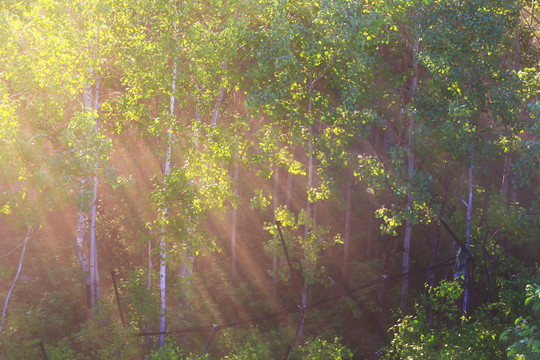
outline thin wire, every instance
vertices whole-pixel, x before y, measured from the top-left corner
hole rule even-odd
[[[258,322],[275,317],[297,313],[304,311],[309,310],[318,306],[345,296],[348,296],[353,293],[360,290],[366,289],[379,284],[385,281],[423,272],[426,272],[433,269],[453,265],[455,262],[455,257],[451,257],[434,265],[412,271],[391,275],[383,275],[371,281],[363,283],[346,291],[339,293],[335,295],[318,301],[304,307],[300,307],[292,309],[287,309],[277,312],[263,315],[256,317],[218,325],[212,325],[188,328],[163,332],[149,332],[135,334],[138,336],[150,336],[165,335],[187,333],[196,333],[205,332],[223,329],[247,323]]]

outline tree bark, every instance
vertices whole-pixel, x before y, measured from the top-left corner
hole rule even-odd
[[[150,235],[148,239],[148,267],[147,288],[150,294],[151,293],[152,283],[152,241],[151,232]],[[150,319],[147,319],[146,330],[147,333],[151,332],[150,331]],[[146,336],[146,341],[147,345],[149,345],[151,341],[150,336]]]
[[[212,119],[211,125],[212,127],[213,128],[217,123],[218,118],[220,109],[226,90],[226,88],[224,87],[222,87],[219,92],[218,97],[216,103],[216,105]]]
[[[90,251],[91,255],[90,264],[91,277],[93,280],[91,283],[91,300],[92,308],[93,310],[100,296],[98,262],[98,258],[96,236],[96,219],[97,207],[98,171],[98,163],[96,159],[93,168],[93,174],[92,189],[93,197],[91,203],[91,211],[89,220],[90,234]],[[96,82],[93,95],[93,107],[95,119],[94,126],[94,131],[96,135],[98,131],[98,121],[97,114],[99,103],[99,79],[96,79]]]
[[[273,203],[274,223],[277,221],[276,217],[278,206],[278,201],[279,179],[279,167],[275,165],[274,174],[274,186]],[[277,300],[277,286],[278,270],[279,272],[278,265],[278,256],[274,255],[272,259],[273,268],[272,285],[273,291],[273,295]]]
[[[413,150],[414,140],[415,118],[415,114],[410,114],[409,118],[410,122],[409,128],[408,151],[408,173],[409,189],[407,194],[408,200],[408,207],[412,212],[413,203],[414,202],[410,188],[412,179],[414,174],[414,158],[415,158]],[[402,271],[405,273],[409,272],[409,263],[412,227],[411,221],[407,218],[406,223],[406,227],[404,240],[403,263]],[[419,39],[417,36],[414,43],[413,56],[413,75],[411,91],[412,96],[411,101],[412,101],[417,91],[418,73],[418,61]],[[400,307],[404,313],[407,307],[409,286],[409,278],[406,274],[403,279],[402,284],[402,289]]]
[[[162,234],[160,244],[160,313],[159,332],[165,332],[166,295],[166,256],[165,227],[161,229]],[[167,131],[167,150],[164,174],[165,179],[169,176],[170,172],[171,162],[172,138],[172,130],[170,125]],[[172,92],[170,106],[170,118],[171,124],[174,120],[175,104],[176,79],[178,72],[177,65],[175,61],[173,73]],[[164,336],[162,333],[159,338],[159,346],[162,347],[164,343]],[[168,215],[168,206],[163,211],[163,215],[166,219]],[[179,32],[179,28],[178,26],[177,32]]]
[[[87,254],[85,248],[85,213],[83,210],[84,205],[82,204],[78,206],[77,213],[77,228],[76,245],[77,253],[83,272],[85,276],[85,287],[84,291],[86,304],[89,308],[91,307],[90,286],[90,266]],[[83,199],[85,182],[84,178],[81,182],[81,186],[80,195]]]
[[[370,260],[374,257],[377,258],[379,254],[378,253],[378,244],[376,244],[373,238],[373,234],[377,231],[374,228],[375,223],[374,220],[374,213],[373,206],[369,200],[366,205],[367,209],[367,251],[366,260]]]
[[[293,174],[290,172],[288,172],[287,180],[286,201],[286,205],[289,209],[290,211],[291,202],[292,190],[293,178]]]
[[[343,263],[342,272],[344,277],[348,279],[348,266],[350,243],[350,226],[351,212],[352,184],[352,180],[350,177],[347,181],[346,188],[346,204],[345,215],[344,238],[344,242]]]
[[[501,191],[508,200],[508,191],[510,183],[511,173],[510,167],[511,163],[510,155],[506,154],[505,157],[504,165],[503,174],[502,178]]]
[[[89,224],[90,248],[90,256],[88,276],[88,282],[90,289],[90,300],[91,310],[93,311],[97,301],[100,296],[97,247],[95,232],[96,220],[97,193],[98,177],[98,161],[96,157],[94,161],[92,172],[92,199],[89,204],[90,205]],[[83,104],[84,108],[87,113],[92,113],[94,118],[94,133],[98,134],[98,121],[97,112],[99,108],[99,98],[100,84],[99,80],[90,68],[91,77],[95,79],[94,87],[86,85],[83,97]],[[79,210],[77,216],[77,250],[80,258],[84,263],[86,255],[84,252],[84,214]],[[91,181],[89,177],[81,181],[82,188],[81,195],[84,190],[84,185],[87,181]],[[83,270],[86,265],[82,262]],[[97,157],[99,155],[93,154]]]
[[[97,257],[97,247],[95,230],[96,222],[96,213],[97,191],[97,175],[95,175],[93,181],[93,196],[90,217],[89,221],[90,233],[90,271],[92,280],[90,285],[91,287],[91,304],[93,310],[99,297],[99,281]]]
[[[231,242],[231,267],[232,279],[236,282],[237,276],[237,217],[237,209],[235,206],[232,210],[232,219]],[[234,192],[236,197],[238,197],[238,191],[239,165],[235,163],[234,174],[235,188]]]
[[[93,195],[94,193],[92,204],[91,221],[91,225],[90,234],[91,240],[94,244],[94,252],[95,260],[94,264],[95,276],[96,300],[97,301],[101,298],[100,287],[99,267],[97,245],[96,233],[95,229],[97,222],[96,218],[97,210],[98,177],[98,162],[97,158],[94,164]],[[98,120],[97,113],[99,109],[100,79],[96,77],[95,89],[94,94],[94,103],[95,119],[94,130],[97,135],[98,129]]]
[[[468,189],[467,217],[466,222],[466,243],[465,245],[468,253],[464,255],[464,275],[465,283],[463,307],[463,315],[466,316],[468,312],[471,295],[471,284],[470,259],[471,232],[472,220],[473,191],[474,160],[475,151],[474,144],[474,139],[471,146],[470,159],[471,163],[470,164],[468,175],[469,184]]]
[[[307,306],[308,300],[308,296],[310,281],[311,263],[306,256],[306,263],[304,271],[304,283],[302,291],[302,307]],[[313,140],[310,134],[308,149],[308,190],[312,188],[313,184]],[[298,343],[302,344],[304,337],[304,316],[302,316],[300,322],[298,329]],[[312,207],[313,203],[311,202],[308,193],[307,202],[307,208],[308,216],[311,217],[312,215]],[[306,224],[305,229],[305,240],[306,242],[310,232],[310,228]],[[308,254],[310,250],[308,245],[305,250]]]

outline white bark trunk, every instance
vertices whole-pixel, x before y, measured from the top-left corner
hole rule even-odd
[[[97,175],[95,175],[93,185],[93,195],[90,218],[89,224],[90,238],[90,277],[91,281],[90,285],[91,295],[91,305],[93,310],[98,299],[99,289],[98,279],[97,262],[97,246],[95,233],[96,217],[97,186]]]
[[[408,146],[408,177],[409,183],[411,182],[414,174],[414,155],[413,151],[415,123],[415,114],[410,114],[409,117],[410,120]],[[406,221],[406,228],[404,240],[403,263],[402,271],[405,273],[409,272],[409,262],[412,228],[412,224],[408,218]],[[417,36],[414,43],[413,56],[413,76],[411,90],[411,100],[412,102],[415,95],[416,95],[418,78],[418,61],[419,39]],[[402,289],[400,307],[404,313],[407,307],[409,286],[409,278],[406,274],[403,279],[402,284]],[[408,205],[409,209],[412,209],[413,201],[411,190],[408,190]]]
[[[237,279],[237,253],[236,244],[237,240],[236,236],[237,232],[237,209],[233,207],[232,213],[231,248],[231,268],[233,281]],[[239,165],[236,163],[234,171],[235,191],[235,196],[238,197],[238,185]]]
[[[471,239],[472,212],[473,196],[473,186],[474,164],[474,154],[475,156],[474,142],[471,147],[471,151],[470,158],[471,162],[470,164],[468,178],[469,182],[468,193],[467,214],[466,233],[466,247],[468,252],[470,251]],[[465,288],[464,291],[463,314],[464,316],[467,315],[471,294],[471,280],[470,267],[469,263],[470,257],[469,253],[465,254],[464,267]]]
[[[276,217],[278,206],[278,201],[279,179],[279,167],[275,165],[274,174],[274,187],[273,202],[274,224],[277,219]],[[275,254],[272,259],[273,269],[273,282],[272,282],[274,298],[277,298],[277,286],[278,270],[279,272],[278,265],[278,258]]]
[[[311,265],[310,261],[306,257],[306,267],[304,270],[304,284],[302,294],[302,305],[303,307],[307,306],[308,295],[309,289],[309,282],[311,270]],[[311,136],[310,136],[308,148],[308,190],[312,188],[313,184],[313,145]],[[303,331],[304,325],[304,318],[302,317],[299,328],[298,335],[298,342],[302,345],[304,337]],[[312,215],[312,204],[308,194],[307,201],[307,208],[308,216],[311,217]],[[305,240],[307,241],[309,235],[310,229],[306,224],[305,229]],[[308,254],[310,250],[307,245],[305,250]]]
[[[166,257],[165,226],[161,230],[162,234],[160,242],[160,313],[159,332],[165,332],[166,295]],[[166,178],[170,175],[172,144],[172,123],[167,130],[167,150],[164,173],[164,177]],[[171,124],[174,120],[175,104],[176,79],[178,72],[178,68],[175,61],[173,73],[172,90],[170,109],[170,118]],[[164,343],[164,334],[160,334],[159,343],[160,349]],[[168,206],[163,211],[163,215],[166,219],[168,215]],[[179,26],[177,30],[179,33]]]
[[[164,332],[165,330],[166,297],[166,253],[165,230],[164,226],[161,230],[160,251],[160,313],[159,332]],[[171,146],[170,131],[169,133],[168,148],[166,161],[165,166],[165,171],[164,175],[168,176],[170,171],[171,151]],[[162,347],[164,343],[164,334],[160,334],[159,339],[159,346]],[[168,216],[168,208],[166,207],[163,211],[163,216],[166,217]]]
[[[347,182],[346,189],[346,203],[345,216],[344,239],[343,266],[342,268],[343,276],[348,277],[348,265],[350,242],[350,226],[351,212],[352,184],[352,180],[350,177]]]
[[[166,295],[166,246],[164,236],[165,230],[166,229],[162,228],[162,237],[160,241],[160,313],[159,332],[164,332],[165,330]],[[160,333],[159,340],[159,346],[162,347],[164,343],[164,335]],[[164,209],[164,216],[168,215],[167,214],[167,209]]]
[[[217,122],[221,105],[226,91],[226,87],[222,87],[219,92],[218,97],[216,103],[216,105],[212,119],[212,124],[211,122],[212,129],[217,123]]]
[[[4,323],[6,316],[7,307],[9,302],[10,297],[20,274],[24,257],[26,248],[30,235],[32,231],[32,227],[30,227],[27,232],[24,242],[19,263],[18,269],[8,292],[4,305],[2,315],[2,319],[0,323],[0,333],[1,333]]]
[[[151,242],[152,237],[150,236],[149,235],[148,244],[148,274],[147,287],[149,291],[150,294],[151,292],[152,278],[151,273],[152,275],[152,240]],[[146,326],[146,332],[149,333],[150,331],[150,319],[148,319]],[[150,336],[146,336],[146,343],[150,345],[151,338],[150,340]]]
[[[90,281],[89,277],[90,271],[90,267],[87,254],[85,248],[84,244],[85,238],[85,214],[79,207],[77,210],[77,230],[76,245],[77,253],[83,271],[85,275],[85,282],[86,286],[90,287]],[[84,189],[84,178],[81,182],[81,189],[80,194],[82,198]]]
[[[90,203],[91,212],[89,217],[90,247],[89,279],[90,291],[90,303],[93,310],[97,301],[100,296],[98,263],[96,238],[95,234],[96,218],[97,195],[98,177],[98,163],[96,159],[93,166],[92,191],[93,197]],[[99,108],[99,92],[100,84],[99,79],[96,78],[94,87],[86,86],[83,96],[83,104],[87,112],[94,111],[94,131],[97,135],[98,129],[98,123],[97,112]],[[80,243],[80,249],[84,251],[83,245],[84,241],[84,215],[79,210],[78,217],[77,241],[78,251]],[[81,183],[83,184],[88,180],[84,179]],[[89,73],[93,74],[92,69]]]

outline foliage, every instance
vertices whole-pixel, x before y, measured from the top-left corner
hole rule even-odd
[[[409,315],[402,317],[392,329],[394,336],[385,358],[390,359],[414,358],[433,359],[458,359],[462,358],[479,359],[498,359],[504,357],[505,342],[499,340],[499,334],[503,325],[501,315],[495,315],[500,311],[495,304],[477,309],[474,314],[467,318],[462,317],[462,311],[459,305],[459,299],[463,290],[457,281],[443,282],[437,287],[430,289],[423,301],[415,306],[415,315]],[[429,324],[432,316],[432,326]]]
[[[321,360],[325,359],[332,360],[343,360],[352,358],[353,354],[351,350],[341,343],[341,339],[337,337],[332,341],[329,341],[321,339],[308,339],[302,349],[297,353],[300,353],[299,359],[312,360]]]
[[[39,359],[39,342],[43,342],[50,359],[195,359],[208,340],[206,334],[187,334],[181,340],[168,335],[163,348],[146,344],[136,333],[157,330],[161,299],[166,306],[167,330],[230,322],[297,307],[301,276],[306,305],[399,271],[403,258],[410,258],[410,293],[417,301],[414,311],[389,317],[400,292],[393,279],[314,309],[305,318],[305,334],[312,338],[291,353],[297,359],[345,359],[387,346],[386,358],[539,358],[539,276],[528,275],[540,260],[540,163],[539,38],[538,1],[472,0],[335,0],[313,1],[250,0],[244,1],[102,0],[98,1],[0,0],[0,299],[5,299],[18,267],[22,269],[6,313],[0,344],[0,359]],[[257,327],[219,330],[206,358],[281,358],[297,327],[297,314],[258,323]],[[101,297],[98,309],[88,314],[83,253],[100,263]],[[438,267],[440,259],[456,258],[463,263],[463,242],[472,256],[466,289],[456,269]],[[77,220],[86,217],[95,195],[97,254],[79,240],[93,232]],[[108,275],[115,270],[127,325],[121,326],[117,312],[116,296]],[[23,264],[18,264],[21,228],[34,227]],[[289,270],[275,219],[279,222],[294,269]],[[470,289],[472,311],[463,318],[462,301]],[[165,285],[156,266],[163,259],[167,266]],[[414,239],[411,246],[400,243],[404,232]],[[394,321],[390,346],[384,334]],[[98,189],[92,188],[92,176],[99,176]]]
[[[540,358],[540,333],[539,328],[540,324],[539,320],[540,310],[540,286],[535,283],[526,285],[524,294],[525,296],[523,302],[523,292],[520,297],[520,301],[523,305],[513,325],[501,333],[500,337],[504,340],[509,340],[513,341],[507,349],[507,354],[509,359],[533,359]],[[538,272],[536,278],[538,280]]]

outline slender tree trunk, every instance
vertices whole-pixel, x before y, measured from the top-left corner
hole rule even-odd
[[[95,258],[94,244],[90,238],[90,253],[88,278],[89,292],[90,297],[89,298],[91,313],[93,312],[96,297],[95,276],[95,268],[94,264]],[[86,112],[91,112],[93,108],[93,100],[92,87],[87,85],[83,94],[83,105]],[[84,226],[85,228],[84,221],[85,215],[80,213],[79,210],[77,219],[78,223],[77,236],[77,241],[83,245],[85,233]],[[85,198],[83,193],[85,184],[90,181],[89,176],[81,181],[82,186],[81,195]],[[88,203],[81,206],[87,209]],[[89,224],[91,228],[92,221],[89,217]],[[90,211],[92,208],[92,202],[90,202]],[[90,71],[91,76],[93,73],[91,69]]]
[[[273,204],[274,222],[275,224],[278,205],[278,201],[279,179],[279,167],[275,165],[274,174],[274,185]],[[277,286],[278,270],[279,272],[278,265],[278,256],[274,255],[272,259],[273,267],[273,280],[272,285],[274,298],[278,299],[277,298]]]
[[[501,190],[509,202],[515,202],[517,199],[517,188],[515,185],[514,177],[511,169],[512,161],[512,156],[509,154],[505,154],[504,166],[501,189]],[[520,48],[519,35],[519,22],[515,25],[514,36],[514,41],[513,50],[514,62],[513,66],[516,73],[518,72],[520,67],[519,62],[519,52]]]
[[[9,300],[15,285],[19,277],[21,270],[24,258],[26,248],[30,235],[32,231],[32,227],[30,227],[27,232],[24,242],[22,250],[18,268],[15,276],[9,290],[7,295],[5,301],[2,314],[2,318],[0,324],[0,332],[1,334],[2,330],[6,316],[7,307],[9,302]]]
[[[366,205],[367,209],[367,253],[366,260],[370,260],[374,257],[377,258],[379,254],[378,253],[378,246],[375,242],[373,238],[373,234],[375,233],[374,226],[375,225],[374,218],[374,211],[372,205],[369,200]]]
[[[237,244],[236,246],[237,240],[237,209],[235,206],[232,210],[232,222],[231,245],[231,265],[232,277],[235,282],[237,278]],[[239,165],[235,163],[234,174],[235,188],[234,192],[236,197],[238,197],[238,193],[239,189],[238,187],[239,169]]]
[[[304,270],[304,284],[302,292],[302,307],[307,306],[308,302],[308,296],[310,281],[311,265],[310,261],[306,258],[306,267]],[[313,185],[313,144],[312,139],[310,134],[308,149],[308,189],[311,189]],[[298,330],[298,343],[302,344],[304,337],[304,316],[302,316],[300,324]],[[307,208],[308,216],[311,217],[312,215],[312,208],[313,204],[310,199],[308,194],[307,201]],[[310,228],[306,224],[305,229],[305,242],[310,235]],[[310,252],[309,246],[306,246],[306,256]]]
[[[91,283],[91,301],[92,309],[94,309],[99,296],[99,279],[98,275],[97,252],[97,247],[95,231],[96,221],[96,212],[97,190],[97,175],[95,175],[93,181],[93,196],[89,223],[90,231],[90,267],[91,277],[93,281]]]
[[[90,288],[90,299],[91,309],[94,310],[95,305],[100,295],[99,284],[99,276],[97,258],[97,249],[95,233],[96,219],[97,189],[98,177],[97,178],[98,164],[97,159],[93,163],[92,190],[92,199],[90,203],[89,225],[90,245],[90,252],[89,273],[88,280]],[[98,130],[98,123],[97,112],[99,108],[99,88],[100,86],[99,79],[94,75],[91,69],[90,72],[95,79],[95,83],[94,87],[86,86],[83,96],[83,105],[86,112],[92,112],[94,117],[94,133],[97,134]],[[84,242],[84,215],[79,209],[77,217],[77,242],[78,249],[84,250],[83,246]],[[89,179],[83,179],[81,183],[83,187]],[[78,257],[84,256],[82,252]]]
[[[77,228],[76,245],[77,253],[83,272],[85,276],[85,287],[84,291],[86,304],[89,309],[91,306],[91,300],[90,289],[91,285],[90,278],[90,266],[86,250],[85,249],[85,214],[81,207],[85,206],[81,204],[78,206],[77,213]],[[84,195],[85,182],[84,178],[81,182],[81,186],[80,195],[82,199]]]
[[[166,301],[166,255],[165,232],[165,228],[162,228],[162,236],[160,242],[160,313],[159,332],[165,332],[165,323]],[[159,346],[162,347],[164,343],[164,335],[160,333],[159,340]],[[167,216],[167,207],[164,210],[164,216]]]
[[[431,257],[430,266],[436,265],[439,246],[440,242],[441,232],[441,226],[440,222],[434,222],[434,234],[432,239],[431,248]],[[441,219],[444,217],[447,202],[448,198],[451,176],[447,176],[444,181],[444,185],[441,203],[441,209],[440,207],[438,218]],[[427,281],[429,287],[433,287],[435,282],[434,269],[430,269],[428,272]]]
[[[161,230],[162,234],[160,245],[160,313],[159,332],[165,332],[166,295],[166,253],[165,230],[164,226]],[[165,179],[169,176],[171,164],[172,138],[172,123],[167,130],[167,135],[168,139],[167,146],[167,151],[164,174]],[[175,103],[176,80],[178,72],[177,65],[175,61],[173,73],[172,92],[170,106],[170,119],[171,123],[174,121]],[[162,347],[164,343],[164,336],[162,333],[159,338],[159,346]],[[168,216],[168,206],[163,211],[164,218]],[[177,31],[179,32],[179,27]]]
[[[427,279],[428,287],[433,288],[435,284],[435,271],[433,267],[437,264],[437,258],[439,247],[441,235],[441,226],[440,222],[435,221],[434,224],[434,230],[433,237],[431,240],[431,258],[430,265],[431,267],[428,272]],[[441,207],[439,213],[439,219],[442,219],[444,215],[449,192],[449,186],[451,178],[449,175],[445,181],[441,203]],[[428,305],[428,314],[429,328],[432,329],[433,327],[433,311],[431,299]]]
[[[409,121],[410,119],[408,146],[408,179],[411,183],[414,173],[414,155],[413,150],[414,140],[415,118],[415,114],[410,114]],[[411,221],[407,218],[405,232],[403,258],[403,264],[402,271],[405,273],[409,272],[409,263],[412,227]],[[416,94],[418,78],[418,60],[419,40],[418,36],[415,40],[413,52],[413,75],[411,93],[412,95],[411,102]],[[406,274],[403,279],[402,284],[401,302],[400,307],[403,312],[405,312],[407,307],[409,286],[409,278]],[[412,209],[413,201],[411,190],[410,191],[411,184],[409,184],[408,196],[408,205],[409,209]]]
[[[520,46],[519,36],[520,22],[517,22],[515,26],[514,37],[514,69],[517,74],[520,69],[520,60],[519,56]],[[517,200],[518,183],[517,174],[511,172],[511,160],[508,167],[511,175],[510,180],[511,178],[511,194],[510,199],[512,203],[516,203],[518,199]]]
[[[183,305],[184,308],[182,317],[186,318],[188,309],[189,309],[191,296],[189,288],[190,286],[190,281],[187,277],[191,277],[193,267],[194,257],[190,256],[186,253],[180,265],[179,277],[182,279],[183,287],[183,298],[178,301],[179,305]],[[195,124],[194,143],[196,148],[199,149],[199,125],[201,124],[202,120],[200,105],[201,99],[205,89],[201,86],[198,87],[200,94],[196,97],[195,104]],[[213,118],[217,119],[219,112],[219,106],[216,106]],[[190,247],[184,242],[184,247],[188,253]],[[188,228],[188,235],[193,232],[193,228]],[[204,184],[206,178],[202,178],[201,183]],[[214,126],[214,120],[212,120],[212,129]],[[193,183],[190,179],[189,183],[192,185]]]
[[[94,243],[94,261],[96,300],[95,298],[96,303],[101,297],[100,290],[100,284],[98,255],[96,233],[96,226],[97,222],[96,218],[97,210],[97,203],[98,181],[98,159],[94,163],[93,193],[92,208],[91,212],[90,225],[90,236],[91,244]],[[99,109],[100,79],[96,76],[96,80],[94,94],[94,103],[95,119],[94,130],[97,135],[98,132],[98,120],[97,113]]]
[[[403,273],[408,273],[409,271],[410,240],[411,238],[412,227],[411,223],[407,219],[406,225],[404,246],[403,255],[403,264],[402,269]],[[408,298],[409,282],[408,275],[405,275],[402,284],[402,288],[400,308],[404,312],[406,311]]]
[[[510,168],[511,162],[510,155],[506,154],[505,157],[504,165],[503,174],[502,178],[501,191],[508,200],[508,191],[510,183],[511,174],[511,170]]]
[[[147,288],[149,292],[150,293],[151,293],[152,283],[152,241],[151,232],[150,235],[148,239],[148,269]],[[148,318],[147,321],[146,328],[146,332],[149,333],[150,331],[150,318]],[[149,345],[151,341],[150,336],[146,336],[146,341],[147,345]]]
[[[164,332],[165,330],[166,297],[166,256],[165,227],[162,227],[161,231],[160,250],[160,313],[159,332]],[[168,147],[166,159],[164,174],[166,178],[170,173],[171,151],[171,135],[169,130]],[[159,338],[159,346],[162,347],[164,343],[164,336],[162,333]],[[163,216],[166,217],[168,216],[168,209],[166,206],[163,210]]]
[[[467,210],[466,237],[466,243],[465,245],[468,252],[470,251],[471,239],[472,214],[473,196],[473,186],[474,164],[474,154],[475,156],[474,141],[471,146],[470,160],[471,160],[468,177],[469,181],[468,196]],[[471,297],[471,285],[470,258],[470,254],[464,254],[464,269],[465,287],[464,292],[463,313],[464,317],[468,312],[469,304]]]
[[[180,267],[180,273],[179,275],[182,280],[184,287],[183,297],[182,301],[184,306],[184,316],[186,316],[191,304],[191,280],[193,272],[194,256],[185,254]],[[211,128],[214,129],[217,124],[220,108],[227,88],[222,87],[219,92],[211,123]],[[199,124],[202,120],[200,115],[199,106],[199,101],[197,98],[196,107],[196,122]],[[195,141],[197,147],[198,145],[198,129],[195,135]],[[190,251],[189,247],[185,243],[185,248],[188,252]],[[201,184],[205,184],[206,179],[202,178]],[[188,233],[194,232],[192,228],[188,229]],[[176,66],[175,68],[175,79],[176,77]]]
[[[351,212],[352,184],[352,180],[350,177],[347,181],[346,188],[346,203],[345,216],[344,239],[343,265],[342,271],[345,278],[348,278],[348,265],[350,242],[350,226]]]
[[[98,163],[96,159],[93,168],[92,192],[93,196],[91,202],[91,209],[89,221],[90,243],[90,265],[91,277],[93,280],[91,283],[91,300],[92,308],[93,310],[100,296],[98,262],[98,258],[96,236],[96,219],[97,207],[98,171]],[[97,114],[99,103],[99,79],[96,79],[93,95],[93,107],[95,119],[94,126],[94,131],[96,135],[98,132],[98,121]]]
[[[226,88],[224,87],[222,87],[219,92],[218,97],[216,103],[216,105],[212,119],[211,125],[213,129],[217,123],[218,118],[220,109],[224,96],[226,92]]]
[[[286,205],[289,209],[290,211],[291,202],[292,190],[293,178],[293,174],[290,172],[288,172],[287,178],[287,182],[286,187],[287,185],[286,192]]]

